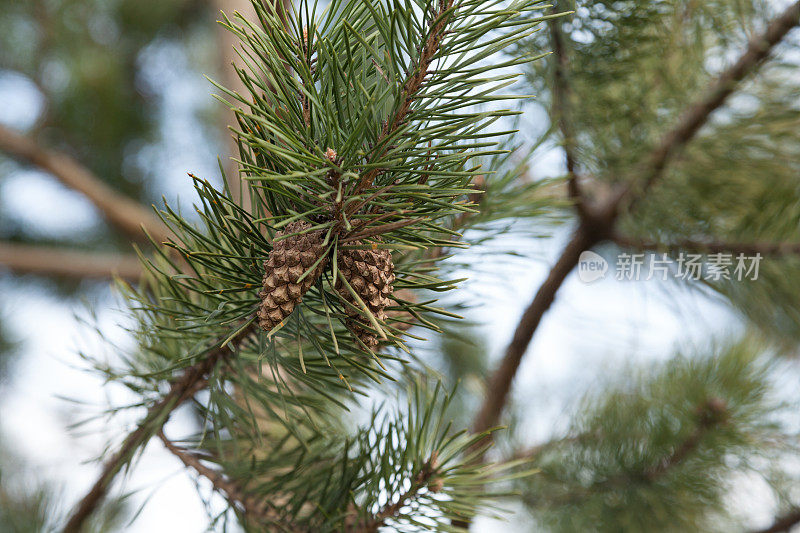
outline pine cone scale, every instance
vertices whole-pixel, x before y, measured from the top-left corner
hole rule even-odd
[[[295,222],[288,225],[285,230],[277,234],[273,249],[264,263],[265,272],[263,280],[263,289],[258,293],[262,301],[258,312],[259,326],[266,331],[272,330],[290,315],[305,293],[312,287],[323,271],[327,263],[327,259],[323,257],[325,250],[323,246],[323,231],[306,232],[311,226],[306,222]],[[302,279],[300,279],[313,265],[315,269]]]
[[[390,303],[388,295],[393,292],[393,283],[395,279],[394,270],[391,254],[388,250],[341,249],[338,253],[337,260],[341,273],[347,282],[378,321],[384,321],[388,318],[385,309]],[[337,290],[344,300],[349,303],[345,311],[348,317],[348,324],[353,330],[364,345],[371,349],[377,348],[380,341],[374,334],[366,328],[371,326],[369,319],[364,316],[360,306],[345,285],[340,280],[337,284]],[[364,244],[357,241],[356,245]]]

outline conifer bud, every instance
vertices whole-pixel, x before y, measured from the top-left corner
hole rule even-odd
[[[325,156],[330,162],[335,164],[337,160],[338,156],[337,151],[331,148],[327,148],[326,153],[325,151]]]
[[[264,263],[265,271],[263,282],[263,288],[259,293],[262,302],[258,312],[259,325],[263,330],[270,331],[290,315],[305,293],[311,288],[323,271],[327,263],[327,258],[320,259],[325,251],[323,244],[323,231],[318,231],[302,234],[297,234],[311,227],[306,221],[290,223],[283,231],[277,233],[273,249]],[[278,236],[296,234],[280,240]],[[313,271],[301,278],[313,266]]]

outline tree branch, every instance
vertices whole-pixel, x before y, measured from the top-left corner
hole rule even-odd
[[[563,147],[568,178],[568,188],[569,196],[573,201],[579,214],[583,215],[583,197],[576,169],[577,163],[575,155],[575,134],[571,126],[569,111],[569,101],[571,97],[571,88],[567,79],[567,75],[569,68],[569,62],[561,28],[561,19],[553,18],[548,20],[553,51],[553,72],[552,111],[563,137]]]
[[[116,275],[130,281],[137,281],[142,276],[142,269],[139,259],[134,255],[74,251],[62,248],[26,245],[0,241],[0,268],[4,267],[18,274],[31,274],[80,279],[89,278],[106,279]]]
[[[150,438],[164,426],[175,409],[207,386],[207,377],[221,360],[227,357],[230,352],[223,348],[216,348],[202,360],[184,369],[180,377],[171,382],[169,390],[160,400],[151,406],[137,428],[127,436],[116,453],[106,461],[99,477],[90,490],[77,505],[63,531],[65,533],[80,533],[86,521],[106,496],[111,483],[118,473],[133,457],[137,450],[148,442]],[[229,341],[231,345],[249,335],[254,329],[253,322]]]
[[[645,477],[651,481],[656,479],[666,473],[674,467],[684,462],[690,455],[696,451],[710,430],[723,424],[727,421],[729,413],[726,403],[718,398],[710,398],[697,408],[697,425],[691,433],[673,452],[659,463],[646,472]]]
[[[421,89],[431,64],[444,36],[447,21],[443,17],[453,6],[455,0],[439,0],[439,8],[431,14],[431,26],[430,31],[420,53],[418,65],[406,78],[402,91],[402,101],[400,105],[393,113],[384,126],[376,144],[381,144],[402,125],[410,111],[410,107],[414,96]],[[365,189],[371,186],[375,178],[382,172],[382,168],[375,168],[365,173],[354,189],[353,196],[357,195]],[[382,157],[388,151],[388,147],[383,147],[378,158]]]
[[[762,254],[760,255],[777,257],[793,255],[800,255],[800,243],[792,242],[751,242],[707,241],[685,239],[670,243],[632,238],[617,234],[613,238],[614,242],[622,247],[640,250],[659,251],[665,251],[684,250],[703,253],[729,253],[749,255]]]
[[[543,316],[554,300],[556,294],[569,273],[577,264],[581,253],[612,236],[620,205],[626,199],[639,198],[661,177],[671,156],[693,138],[714,111],[718,109],[732,93],[739,82],[756,69],[772,50],[800,21],[800,1],[796,1],[769,24],[764,33],[752,39],[743,55],[714,81],[705,95],[687,109],[676,127],[665,135],[641,166],[644,186],[636,193],[632,184],[622,188],[603,205],[587,209],[587,217],[582,221],[581,226],[563,250],[561,255],[521,318],[513,337],[498,368],[488,382],[486,398],[473,423],[473,431],[482,432],[497,424],[508,397],[513,380],[526,350]]]
[[[139,203],[115,191],[69,155],[46,149],[30,138],[19,134],[0,124],[0,150],[18,160],[35,166],[51,174],[64,185],[83,194],[100,212],[108,221],[128,236],[139,241],[147,241],[143,228],[157,241],[166,241],[171,234],[156,215]]]
[[[753,531],[752,533],[788,533],[792,528],[800,523],[800,508],[794,508],[785,514],[775,519],[772,525],[765,528]]]
[[[262,527],[276,522],[278,516],[271,516],[265,504],[252,495],[245,492],[238,484],[221,473],[204,465],[199,457],[188,450],[177,446],[165,436],[164,431],[160,430],[158,435],[164,446],[188,468],[195,470],[200,476],[204,477],[210,481],[215,490],[223,494],[233,507],[237,504],[241,506],[247,519],[256,521],[255,525]],[[302,529],[291,526],[287,528],[287,524],[282,524],[283,530],[300,532]]]
[[[409,488],[399,495],[396,501],[389,502],[382,508],[370,519],[360,524],[352,530],[358,533],[377,533],[381,527],[385,526],[387,521],[397,515],[403,507],[416,497],[423,488],[428,487],[434,491],[438,491],[442,487],[435,487],[436,480],[435,477],[438,472],[438,459],[435,451],[433,456],[426,462],[413,480]]]
[[[703,96],[686,110],[675,128],[667,134],[644,161],[641,178],[631,182],[623,189],[617,201],[621,201],[623,196],[629,196],[628,200],[631,205],[645,194],[661,177],[672,155],[686,145],[708,121],[710,115],[724,104],[727,99],[736,89],[739,83],[759,67],[772,51],[800,21],[800,0],[790,5],[784,12],[769,23],[764,33],[753,37],[743,55],[717,78]]]
[[[473,421],[472,432],[482,433],[495,426],[506,403],[513,380],[528,346],[543,316],[553,303],[556,294],[566,278],[578,262],[581,253],[595,244],[598,240],[590,235],[581,225],[564,249],[531,303],[522,316],[500,365],[491,377],[487,386],[487,393],[481,408]]]

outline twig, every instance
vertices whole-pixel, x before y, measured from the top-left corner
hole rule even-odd
[[[490,378],[487,387],[487,394],[481,407],[473,422],[472,429],[474,433],[482,433],[495,426],[506,403],[513,380],[528,346],[544,314],[550,307],[558,290],[568,275],[577,264],[581,253],[595,244],[597,240],[580,227],[572,237],[536,294],[533,300],[522,316],[500,365]],[[481,447],[486,442],[480,442]]]
[[[186,368],[178,379],[171,383],[169,391],[157,402],[151,406],[137,428],[126,437],[119,449],[104,465],[99,477],[93,486],[76,507],[64,529],[64,533],[80,533],[84,524],[105,497],[112,481],[120,471],[132,458],[138,449],[149,441],[152,436],[161,429],[175,409],[207,386],[207,377],[213,370],[219,361],[225,358],[229,352],[223,348],[217,348],[201,361]],[[250,334],[254,326],[251,325],[240,332],[230,343],[236,342]]]
[[[143,242],[147,240],[142,227],[157,241],[166,241],[171,234],[161,221],[147,208],[135,201],[115,191],[69,155],[46,149],[30,138],[19,134],[0,124],[0,150],[17,159],[28,163],[48,172],[66,186],[83,194],[102,214],[111,223],[130,237]]]
[[[385,526],[386,522],[397,515],[404,506],[417,496],[420,491],[431,483],[438,472],[438,465],[436,453],[422,466],[420,471],[412,482],[409,488],[398,496],[397,500],[388,503],[382,508],[370,519],[360,524],[352,530],[358,533],[377,533],[381,527]]]
[[[572,128],[569,113],[569,101],[571,97],[571,88],[567,79],[567,74],[569,67],[567,53],[561,28],[561,19],[553,18],[548,21],[550,31],[554,57],[553,76],[552,105],[554,113],[563,138],[563,147],[566,167],[568,175],[568,190],[570,198],[574,203],[579,214],[583,215],[583,197],[576,169],[577,163],[575,153],[575,134]]]
[[[137,281],[142,275],[141,263],[136,256],[110,253],[84,252],[46,246],[18,244],[0,241],[0,268],[4,267],[18,274],[33,274],[80,279],[91,278],[106,279],[116,275],[130,281]]]
[[[622,191],[621,196],[630,196],[626,199],[632,204],[646,193],[662,175],[671,156],[693,139],[702,126],[706,124],[710,115],[724,104],[727,99],[735,90],[740,82],[757,68],[770,53],[800,21],[800,2],[796,2],[785,9],[783,13],[769,23],[764,33],[754,36],[750,41],[745,53],[730,67],[723,72],[710,86],[705,95],[687,109],[675,128],[664,137],[659,144],[644,161],[640,178],[628,184]],[[635,190],[637,186],[641,189]]]
[[[253,495],[249,494],[238,484],[221,473],[204,465],[199,457],[188,450],[177,446],[167,438],[161,429],[158,435],[164,446],[188,468],[195,470],[198,474],[211,482],[214,489],[223,494],[233,506],[240,505],[244,512],[246,518],[255,521],[257,525],[264,527],[268,524],[273,524],[280,519],[276,516],[271,516],[265,504]],[[287,531],[294,531],[299,532],[303,530],[294,526],[288,526],[282,523],[282,530]]]
[[[577,232],[562,251],[561,255],[520,320],[513,337],[498,368],[488,382],[486,398],[473,423],[473,430],[481,432],[497,424],[508,397],[513,379],[518,369],[522,358],[543,316],[554,300],[556,294],[569,273],[577,264],[581,253],[612,236],[618,212],[623,201],[630,200],[629,209],[633,199],[640,198],[662,175],[671,156],[693,138],[714,111],[720,107],[735,89],[737,84],[756,69],[772,50],[800,20],[800,1],[794,3],[768,25],[765,32],[751,40],[747,49],[737,62],[722,73],[703,96],[684,113],[677,126],[667,133],[650,155],[645,158],[641,173],[644,185],[637,193],[632,184],[622,188],[603,205],[590,209]]]
[[[800,508],[794,508],[787,513],[776,518],[772,525],[765,528],[753,531],[752,533],[788,533],[792,528],[800,523]]]
[[[718,398],[709,398],[705,403],[697,408],[697,425],[688,437],[667,457],[658,464],[646,472],[645,477],[651,481],[660,477],[676,466],[682,463],[693,453],[697,450],[703,439],[710,430],[723,424],[727,421],[729,412],[727,406],[724,401]]]
[[[421,88],[427,75],[431,64],[444,36],[447,20],[443,17],[453,6],[455,0],[439,0],[439,8],[431,16],[431,22],[432,26],[420,53],[418,66],[407,77],[402,90],[402,102],[385,124],[376,144],[381,144],[401,126],[410,111],[410,107],[414,97]],[[375,168],[365,173],[353,191],[354,196],[371,186],[375,178],[382,172],[382,168]],[[388,147],[384,147],[377,158],[382,157],[388,151]]]

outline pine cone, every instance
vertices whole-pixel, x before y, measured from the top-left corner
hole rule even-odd
[[[372,313],[380,321],[385,321],[387,317],[385,309],[390,303],[389,295],[393,292],[393,283],[395,279],[394,268],[390,251],[383,249],[364,250],[360,249],[340,249],[337,260],[340,272]],[[379,341],[375,334],[363,327],[371,325],[369,319],[363,315],[363,311],[343,282],[337,281],[337,290],[342,297],[354,307],[347,306],[346,312],[349,317],[348,324],[355,332],[363,344],[372,349],[377,348]],[[356,242],[357,246],[362,242]]]
[[[263,288],[259,293],[262,303],[258,312],[259,326],[266,331],[270,331],[290,315],[295,307],[321,274],[327,263],[327,258],[322,260],[313,271],[298,283],[298,279],[316,263],[325,251],[323,247],[323,232],[319,231],[293,236],[277,241],[278,236],[302,232],[310,227],[309,223],[301,221],[289,224],[285,230],[277,233],[273,249],[264,263],[265,271],[263,282]]]

